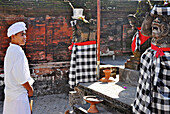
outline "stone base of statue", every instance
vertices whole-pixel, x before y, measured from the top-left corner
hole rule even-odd
[[[129,59],[125,62],[125,68],[119,68],[119,80],[130,84],[136,86],[137,86],[139,75],[139,70],[140,60],[141,52],[139,51],[135,51],[133,54],[135,55],[131,55]]]
[[[129,58],[125,63],[125,68],[136,70],[139,70],[140,58],[141,57],[136,57],[134,55],[130,56],[130,60]]]
[[[119,68],[119,79],[120,81],[128,83],[132,85],[137,86],[138,81],[139,77],[139,70],[134,70],[126,68]]]

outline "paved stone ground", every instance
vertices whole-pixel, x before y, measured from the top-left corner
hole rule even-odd
[[[41,96],[33,98],[34,102],[33,100],[33,114],[65,114],[63,113],[67,110],[72,110],[70,106],[69,105],[69,99],[68,95],[64,94],[52,94],[54,95],[49,95]],[[130,56],[119,56],[121,57],[116,57],[115,61],[114,59],[113,61],[112,57],[101,57],[101,63],[115,65],[124,65],[124,64],[129,57]],[[1,100],[0,102],[0,114],[2,114],[3,107],[3,103]]]
[[[65,114],[63,113],[67,110],[71,110],[71,107],[69,105],[69,99],[68,95],[64,94],[51,94],[53,95],[48,95],[36,97],[33,98],[33,114]],[[2,114],[3,107],[3,103],[1,100],[0,102],[0,114]]]

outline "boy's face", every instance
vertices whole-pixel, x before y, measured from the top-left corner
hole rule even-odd
[[[20,32],[16,34],[15,34],[13,39],[14,39],[16,44],[21,45],[25,45],[26,41],[26,37],[27,39],[26,35],[26,31],[22,31]]]

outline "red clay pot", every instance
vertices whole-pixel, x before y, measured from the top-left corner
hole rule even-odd
[[[109,69],[105,69],[105,70],[102,71],[105,73],[105,79],[108,80],[109,80],[111,72],[113,71]]]

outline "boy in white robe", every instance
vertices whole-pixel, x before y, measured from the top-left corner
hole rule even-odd
[[[26,32],[27,28],[25,26],[27,25],[23,22],[16,22],[8,28],[7,35],[10,39],[11,38],[10,46],[8,48],[6,52],[4,63],[4,71],[5,77],[4,75],[5,87],[4,91],[5,93],[5,97],[3,110],[3,114],[31,114],[29,103],[28,96],[33,96],[33,89],[31,85],[33,84],[34,80],[30,77],[30,73],[27,59],[24,52],[20,46],[23,45],[25,45],[26,41]]]

